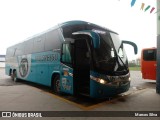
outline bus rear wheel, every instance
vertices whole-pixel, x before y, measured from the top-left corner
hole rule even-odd
[[[11,76],[12,80],[15,82],[17,82],[18,78],[17,80],[17,75],[16,70],[13,70],[13,72]]]
[[[60,75],[56,75],[54,79],[54,92],[57,94],[61,93],[60,92]]]

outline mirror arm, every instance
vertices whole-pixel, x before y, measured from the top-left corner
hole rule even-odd
[[[133,46],[134,48],[134,53],[137,54],[138,52],[138,48],[136,44],[134,42],[122,40],[122,45],[124,43],[125,44],[129,44]]]

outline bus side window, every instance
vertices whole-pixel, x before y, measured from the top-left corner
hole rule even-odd
[[[63,46],[62,50],[63,48],[62,55],[62,62],[69,64],[71,64],[72,63],[71,58],[71,48],[70,44],[63,44],[62,48]]]
[[[24,52],[25,50],[24,54],[28,54],[33,53],[33,43],[34,39],[30,39],[32,40],[25,41],[24,44],[25,48],[24,46]]]
[[[58,30],[56,29],[57,30],[53,30],[46,33],[45,47],[45,51],[47,51],[55,49],[60,49],[61,42]]]
[[[13,56],[17,55],[16,54],[17,48],[14,48]]]
[[[24,53],[24,44],[22,43],[23,44],[18,44],[16,49],[15,47],[15,56],[23,55]]]
[[[7,50],[6,57],[13,57],[14,53],[14,48],[10,47],[12,48],[8,48]]]
[[[33,49],[35,49],[32,51],[36,52],[40,52],[44,51],[44,44],[45,38],[45,34],[44,34],[42,35],[41,35],[35,38],[34,41],[34,45],[33,43],[34,47]]]

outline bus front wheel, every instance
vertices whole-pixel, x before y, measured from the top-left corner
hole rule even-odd
[[[59,92],[60,94],[60,75],[56,75],[54,79],[54,92],[58,94]]]

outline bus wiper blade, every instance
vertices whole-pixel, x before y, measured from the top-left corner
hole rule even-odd
[[[112,58],[103,60],[97,61],[97,63],[103,62],[106,61],[108,62],[115,61],[115,57]]]
[[[121,61],[123,65],[126,70],[127,72],[128,70],[128,68],[123,61],[121,57],[117,54],[118,57]],[[119,63],[118,59],[117,60]]]
[[[97,61],[98,63],[106,61],[109,61],[107,60],[100,60],[102,61]]]

